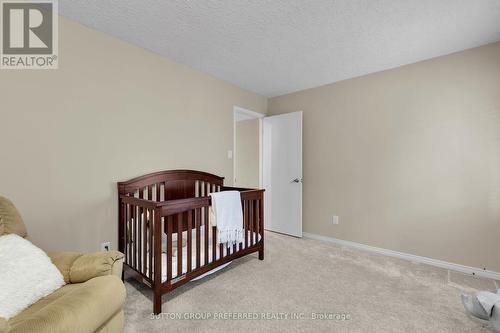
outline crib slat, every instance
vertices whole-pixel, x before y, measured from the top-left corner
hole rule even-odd
[[[198,209],[195,209],[195,219],[196,239],[196,268],[200,267],[201,260],[200,259],[201,255],[200,236],[200,209],[196,208]]]
[[[135,242],[134,240],[135,246],[134,250],[135,258],[135,265],[136,271],[140,269],[139,265],[140,257],[140,242],[139,238],[140,228],[140,222],[142,218],[143,210],[144,209],[138,206],[137,209],[137,216],[136,220],[134,224],[134,236]]]
[[[251,200],[249,202],[249,212],[250,232],[250,246],[253,246],[254,244],[254,227],[253,229],[254,223],[254,202],[255,201]]]
[[[244,234],[245,240],[245,249],[248,248],[248,222],[247,213],[248,207],[247,202],[245,199],[243,202],[243,212],[244,226],[245,236]]]
[[[221,243],[219,245],[219,259],[222,259],[224,256],[224,245],[225,244]]]
[[[129,256],[129,260],[128,264],[132,267],[133,267],[132,258],[133,251],[132,236],[132,225],[134,217],[134,206],[132,205],[130,205],[129,219],[128,242],[129,246],[128,248]]]
[[[137,240],[138,238],[137,247],[137,260],[138,260],[136,269],[140,272],[142,272],[142,257],[141,253],[142,247],[142,224],[145,218],[146,213],[146,209],[145,208],[141,208],[142,214],[139,216],[137,226]]]
[[[187,211],[187,273],[191,272],[192,264],[192,210]]]
[[[148,243],[148,251],[149,271],[149,277],[152,281],[153,277],[153,274],[152,276],[153,270],[153,254],[154,250],[153,243],[154,238],[153,237],[153,214],[157,214],[159,212],[155,210],[151,210],[151,214],[148,221],[148,234],[149,238]]]
[[[258,243],[258,240],[260,228],[259,229],[260,221],[260,202],[261,201],[257,200],[255,202],[255,231],[257,239],[256,238],[256,243]]]
[[[209,254],[209,227],[208,223],[209,221],[208,216],[209,212],[208,211],[208,207],[205,207],[204,210],[204,232],[205,236],[204,243],[204,265],[206,265],[208,264]]]
[[[260,200],[256,200],[256,205],[255,218],[256,224],[255,229],[256,227],[256,232],[257,238],[256,243],[258,243],[258,239],[260,232],[260,208],[261,210],[260,204]]]
[[[167,238],[166,242],[167,250],[167,281],[172,279],[172,256],[173,258],[172,247],[173,221],[172,216],[167,216],[169,217],[165,217],[167,226]]]
[[[132,219],[133,219],[131,231],[132,256],[132,260],[131,263],[133,268],[137,269],[137,220],[139,217],[140,210],[138,206],[132,205]],[[140,190],[139,192],[139,197],[140,195]]]
[[[262,193],[259,199],[259,226],[261,237],[262,247],[263,249],[264,243],[264,236],[265,232],[264,225],[264,199]],[[262,256],[263,257],[259,256],[263,259],[264,252],[262,251]]]
[[[125,260],[128,265],[130,265],[130,260],[129,255],[130,257],[129,244],[129,234],[130,214],[130,205],[126,203],[126,217],[124,229],[124,240],[125,244],[124,245],[125,256]]]
[[[133,206],[133,213],[134,217],[132,227],[132,249],[133,247],[132,256],[132,265],[135,269],[136,268],[137,262],[137,241],[136,236],[137,232],[136,228],[138,216],[138,208],[137,206]]]
[[[153,185],[149,185],[151,186],[148,186],[148,200],[152,201],[153,199]]]
[[[117,238],[118,244],[117,242],[118,250],[125,254],[123,247],[122,249],[122,246],[123,228],[126,217],[124,213],[125,213],[125,205],[119,197],[118,201],[119,202],[118,223],[118,240]]]
[[[122,250],[124,254],[124,263],[127,263],[128,259],[128,253],[127,249],[128,245],[127,238],[128,218],[128,204],[124,203],[124,212],[123,216],[124,216],[123,235],[123,248]]]
[[[217,228],[218,227],[214,226],[212,228],[212,262],[216,261],[217,260],[216,256],[217,244]]]
[[[118,248],[119,250],[123,252],[126,257],[126,254],[124,238],[125,231],[124,233],[124,231],[126,224],[126,204],[124,203],[120,200],[121,205],[120,208],[120,217],[119,224],[120,222],[119,228],[118,243],[119,241]]]
[[[147,228],[148,218],[150,215],[150,209],[146,209],[145,211],[145,215],[143,219],[142,230],[142,235],[143,241],[142,248],[143,266],[141,272],[143,274],[147,274],[147,245],[148,241],[147,234]]]
[[[247,234],[247,233],[245,225],[245,215],[243,215],[243,231],[245,234],[245,239]],[[238,243],[238,251],[244,250],[243,249],[243,241],[242,241]],[[245,211],[245,207],[243,204],[243,214]]]
[[[134,245],[135,267],[137,271],[139,267],[139,262],[138,257],[140,252],[139,243],[139,234],[138,236],[139,231],[138,230],[140,227],[139,221],[140,221],[142,209],[141,207],[137,206],[137,214],[136,219],[134,225]]]
[[[206,208],[203,208],[204,212],[203,218],[204,220],[203,224],[205,227],[204,226],[205,238],[204,246],[205,252],[204,250],[205,257],[204,255],[205,261],[205,265],[209,264],[208,263],[208,207],[204,207]],[[212,187],[210,183],[206,182],[204,187],[205,191],[205,196],[209,196],[211,192],[211,187]]]
[[[182,248],[182,234],[183,234],[182,230],[183,213],[178,213],[177,216],[177,276],[183,275],[182,274],[182,259],[183,255]]]

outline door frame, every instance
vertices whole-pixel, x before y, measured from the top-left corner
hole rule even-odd
[[[234,185],[236,177],[236,127],[236,123],[241,120],[254,119],[259,119],[259,187],[262,188],[263,160],[263,128],[262,119],[267,115],[262,113],[257,112],[235,105],[233,108],[233,152],[232,150],[233,169],[232,184]]]

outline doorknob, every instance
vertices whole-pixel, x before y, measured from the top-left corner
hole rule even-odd
[[[296,178],[291,181],[293,183],[298,183],[302,182],[302,179]]]

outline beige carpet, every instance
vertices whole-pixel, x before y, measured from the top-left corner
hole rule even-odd
[[[355,250],[339,247],[333,244],[307,239],[298,239],[267,232],[265,261],[259,261],[255,254],[234,262],[227,268],[200,281],[192,282],[163,297],[163,318],[152,319],[152,291],[132,280],[126,280],[127,296],[125,307],[126,332],[270,332],[489,332],[485,324],[465,316],[460,299],[460,292],[480,289],[493,290],[500,287],[497,281],[482,279],[425,265]],[[329,313],[329,319],[312,319],[312,313]],[[246,315],[256,319],[236,319]],[[231,315],[237,318],[228,320],[222,317]],[[188,320],[189,316],[199,316],[197,320]],[[294,319],[282,319],[287,315]]]

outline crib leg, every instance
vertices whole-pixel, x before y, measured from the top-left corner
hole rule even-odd
[[[156,316],[162,312],[162,301],[161,297],[162,295],[160,291],[156,291],[155,289],[154,294],[154,302],[153,311]]]
[[[263,246],[261,250],[259,250],[259,256],[258,254],[259,260],[264,260],[264,249]]]

